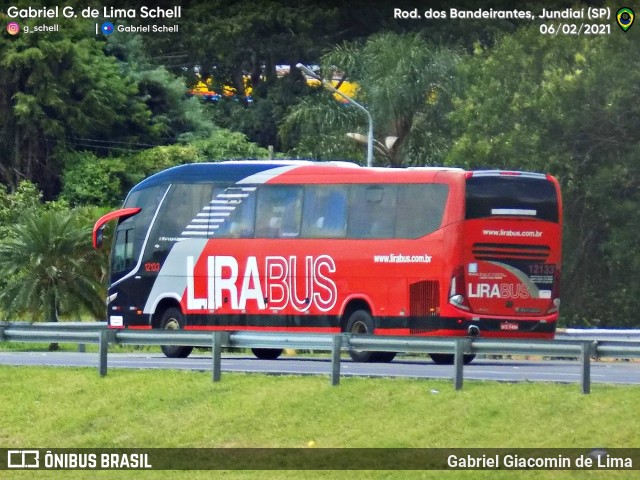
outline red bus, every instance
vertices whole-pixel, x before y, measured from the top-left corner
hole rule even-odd
[[[512,171],[469,171],[453,168],[367,168],[344,162],[279,161],[233,161],[181,165],[153,175],[132,188],[121,209],[103,216],[94,226],[94,246],[99,246],[106,221],[118,219],[112,247],[107,317],[110,328],[152,328],[202,330],[240,330],[335,333],[346,332],[386,335],[474,336],[530,339],[553,338],[558,317],[561,250],[562,211],[559,184],[551,175]],[[395,354],[358,351],[350,353],[356,361],[390,361]],[[191,347],[164,346],[163,351],[168,357],[187,357]],[[259,358],[277,358],[282,350],[254,350]],[[432,354],[436,363],[452,363],[453,355]]]

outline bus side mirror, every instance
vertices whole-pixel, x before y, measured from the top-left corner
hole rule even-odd
[[[104,227],[101,227],[96,231],[94,235],[93,244],[94,248],[98,249],[102,247],[103,243],[104,235]]]
[[[101,248],[103,241],[103,233],[104,227],[109,220],[119,219],[123,220],[135,215],[141,211],[141,208],[137,207],[125,208],[108,213],[100,218],[94,225],[92,233],[93,247],[96,249]]]

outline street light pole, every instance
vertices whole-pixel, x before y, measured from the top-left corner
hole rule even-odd
[[[304,73],[312,78],[319,80],[325,88],[337,94],[358,108],[366,114],[368,121],[367,154],[367,166],[371,168],[373,159],[373,122],[372,117],[368,110],[363,106],[347,95],[333,87],[330,82],[324,79],[307,67],[301,63],[299,63],[295,66],[304,72]]]

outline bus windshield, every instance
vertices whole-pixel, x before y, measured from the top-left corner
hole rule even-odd
[[[543,175],[530,174],[516,175],[474,175],[466,180],[466,219],[475,219],[502,216],[515,216],[532,218],[554,222],[559,222],[559,213],[558,196],[554,184]]]
[[[142,210],[136,215],[122,220],[117,226],[114,239],[111,258],[111,266],[112,280],[117,280],[133,269],[137,264],[150,225],[162,198],[167,189],[166,185],[153,187],[132,192],[125,202],[125,207],[138,207]]]

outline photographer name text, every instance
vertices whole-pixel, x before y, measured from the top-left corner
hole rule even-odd
[[[107,19],[162,19],[181,18],[182,13],[181,6],[176,6],[169,8],[154,7],[142,6],[138,8],[122,8],[108,7],[98,8],[88,7],[78,10],[71,6],[35,7],[20,8],[16,6],[9,6],[6,11],[8,17],[18,19],[41,19],[74,18],[80,17],[94,19],[100,18]]]

